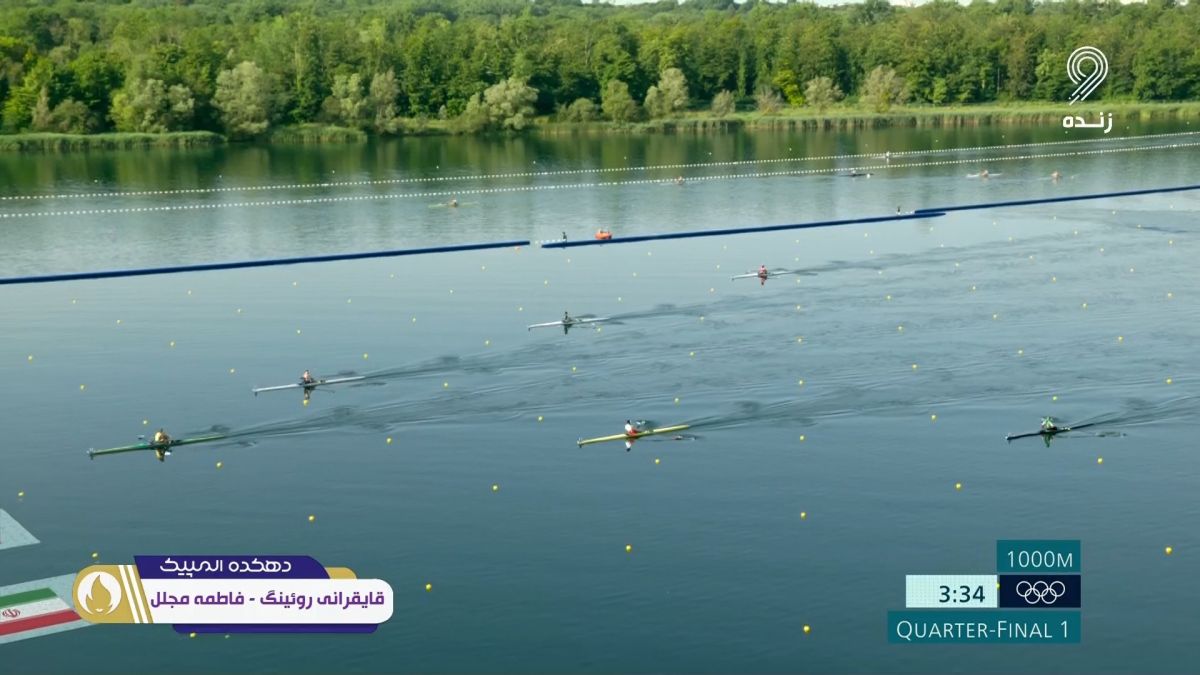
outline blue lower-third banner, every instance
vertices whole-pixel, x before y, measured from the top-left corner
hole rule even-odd
[[[888,641],[892,643],[940,643],[1035,644],[1046,643],[1072,644],[1081,642],[1081,612],[996,610],[952,611],[927,610],[889,611],[888,616]]]

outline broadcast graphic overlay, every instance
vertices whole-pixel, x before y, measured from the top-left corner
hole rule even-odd
[[[888,612],[888,640],[893,643],[1020,644],[1068,644],[1081,642],[1081,545],[1079,540],[999,540],[997,544],[997,574],[950,575],[906,575],[906,610]]]
[[[359,579],[350,568],[325,567],[309,556],[136,556],[134,565],[93,565],[78,573],[71,593],[79,618],[95,623],[171,624],[181,633],[370,633],[393,615],[393,592],[388,582],[378,579]]]

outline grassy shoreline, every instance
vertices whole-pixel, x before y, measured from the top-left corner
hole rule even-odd
[[[1139,120],[1200,118],[1200,102],[1160,103],[1096,103],[1073,108],[1064,104],[1038,104],[940,107],[926,106],[897,107],[886,113],[876,113],[848,107],[834,107],[823,112],[802,108],[788,108],[770,115],[753,112],[740,112],[719,118],[708,111],[689,112],[677,117],[630,123],[599,121],[581,123],[561,122],[548,117],[538,118],[529,132],[542,135],[598,134],[706,133],[736,130],[837,130],[894,127],[953,127],[1037,124],[1060,121],[1067,114],[1088,116],[1103,112],[1113,113],[1114,123],[1135,117]],[[56,152],[148,148],[197,148],[236,142],[214,132],[191,131],[158,134],[138,133],[71,134],[31,133],[0,135],[0,152]],[[250,143],[287,144],[364,143],[373,137],[362,130],[329,125],[305,124],[281,127]],[[437,120],[405,120],[406,132],[398,136],[455,135],[453,123]]]

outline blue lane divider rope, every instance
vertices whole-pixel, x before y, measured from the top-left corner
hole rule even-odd
[[[548,241],[540,243],[542,248],[567,248],[585,246],[640,242],[644,241],[678,239],[728,235],[839,226],[843,225],[923,219],[941,216],[945,214],[934,212],[919,212],[886,216],[761,226],[677,232],[657,234],[625,236],[602,240],[597,239],[587,240]]]
[[[151,268],[142,268],[0,278],[0,285],[43,283],[65,281],[125,277],[170,274],[188,272],[222,270],[299,264],[428,254],[527,246],[532,242],[526,240],[454,245],[420,248],[294,257],[170,266]]]
[[[948,212],[1040,204],[1057,203],[1139,195],[1188,191],[1200,189],[1200,184],[1174,187],[1144,189],[1124,191],[1067,196],[985,203],[951,206],[931,207],[927,209],[917,209],[914,213],[919,214],[930,212],[944,213]]]

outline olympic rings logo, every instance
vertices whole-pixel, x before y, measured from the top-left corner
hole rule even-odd
[[[1052,605],[1066,593],[1066,585],[1061,581],[1046,582],[1041,580],[1031,582],[1022,580],[1018,583],[1015,590],[1017,594],[1025,600],[1028,605],[1036,605],[1040,603],[1046,605]]]

